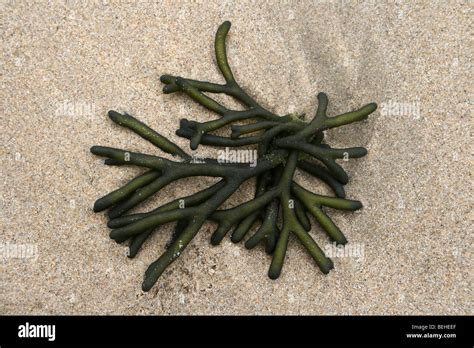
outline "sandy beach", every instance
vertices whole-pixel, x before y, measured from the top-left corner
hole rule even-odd
[[[0,314],[411,314],[473,314],[472,273],[473,218],[472,161],[472,3],[461,1],[380,2],[376,1],[240,1],[170,1],[158,2],[70,1],[46,3],[2,0],[0,6],[2,45],[0,104],[1,108],[2,180],[0,207],[1,245]],[[380,107],[367,121],[327,132],[327,141],[335,147],[366,146],[368,156],[342,164],[350,176],[346,197],[362,201],[365,207],[358,213],[331,211],[331,215],[360,256],[333,257],[335,268],[328,276],[321,273],[296,238],[291,238],[284,270],[278,281],[266,277],[271,258],[260,247],[250,251],[226,238],[218,247],[208,243],[214,226],[208,222],[177,261],[172,264],[149,293],[141,292],[144,271],[160,254],[174,226],[164,226],[133,260],[126,257],[127,246],[110,240],[105,215],[92,213],[93,201],[127,182],[141,171],[137,168],[107,166],[89,151],[91,145],[104,145],[159,155],[152,145],[107,119],[107,111],[112,109],[132,114],[189,151],[188,141],[175,135],[180,119],[211,120],[216,117],[181,94],[164,95],[159,77],[166,73],[223,83],[214,59],[213,42],[218,25],[227,20],[233,22],[227,43],[230,64],[243,87],[264,106],[277,113],[304,112],[310,117],[315,113],[317,92],[329,95],[329,115],[336,115],[375,101]],[[212,180],[190,178],[171,185],[140,208],[147,210],[208,185]],[[323,194],[330,192],[307,174],[298,174],[298,181]],[[225,205],[232,206],[252,198],[252,182]],[[311,234],[322,247],[330,243],[320,228],[315,225]],[[215,157],[217,149],[201,145],[195,155]],[[23,247],[23,257],[6,251]]]

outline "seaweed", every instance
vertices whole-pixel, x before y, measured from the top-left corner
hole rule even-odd
[[[250,250],[261,243],[271,258],[268,276],[272,279],[278,278],[282,271],[290,235],[296,236],[323,273],[327,274],[333,267],[333,262],[328,258],[310,235],[312,216],[333,242],[343,245],[348,241],[326,212],[326,208],[354,211],[363,208],[360,201],[345,199],[344,185],[350,180],[345,170],[337,163],[338,159],[359,158],[368,154],[364,147],[333,148],[324,142],[324,134],[326,130],[365,120],[377,107],[375,103],[368,104],[357,110],[331,117],[327,115],[328,97],[323,93],[319,93],[317,110],[311,121],[305,122],[304,115],[293,113],[279,116],[263,107],[238,84],[229,65],[226,52],[226,38],[231,25],[227,20],[218,29],[215,38],[215,52],[217,64],[225,80],[224,85],[169,75],[161,76],[164,94],[182,93],[220,117],[206,122],[182,119],[176,134],[189,140],[191,150],[196,150],[201,145],[230,148],[235,147],[255,146],[258,155],[256,164],[223,162],[211,157],[199,160],[176,144],[130,115],[109,111],[108,116],[114,122],[133,131],[165,153],[172,155],[172,160],[158,156],[102,146],[92,146],[91,153],[107,158],[104,164],[140,166],[148,170],[118,189],[97,200],[93,208],[95,212],[108,210],[110,237],[120,244],[129,240],[129,257],[134,258],[148,238],[165,223],[177,223],[161,256],[147,268],[142,286],[143,291],[149,291],[168,266],[181,255],[206,222],[211,221],[216,227],[211,237],[211,244],[218,245],[228,233],[232,242],[238,243],[246,239],[244,246]],[[159,192],[165,186],[180,179],[198,176],[216,177],[222,179],[209,187],[189,196],[177,198],[147,213],[129,213],[129,211]],[[334,197],[317,194],[303,187],[294,180],[296,170],[301,170],[324,182],[334,193]],[[253,178],[256,182],[254,196],[251,200],[228,209],[222,209],[221,205],[246,181]],[[241,103],[244,110],[234,110],[211,98],[211,94],[226,94]],[[229,126],[231,131],[230,136],[221,136],[212,133]]]

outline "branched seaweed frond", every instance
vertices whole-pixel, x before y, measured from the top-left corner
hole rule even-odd
[[[308,215],[312,216],[332,240],[339,244],[347,243],[345,236],[325,212],[325,207],[354,211],[363,207],[359,201],[345,199],[344,185],[348,182],[348,173],[335,161],[342,158],[358,158],[366,155],[366,149],[361,147],[335,149],[324,143],[324,131],[366,119],[377,108],[375,103],[368,104],[357,110],[332,117],[327,116],[328,97],[323,93],[318,94],[318,107],[313,119],[308,124],[295,114],[277,115],[263,107],[242,89],[235,79],[228,63],[225,40],[231,25],[227,20],[219,27],[215,39],[215,51],[217,64],[225,80],[224,85],[169,75],[161,75],[164,93],[182,92],[201,105],[219,115],[219,119],[203,122],[182,119],[176,134],[190,140],[190,149],[195,150],[200,144],[221,147],[238,147],[257,144],[258,161],[255,166],[239,163],[223,163],[210,157],[196,162],[192,156],[180,147],[130,115],[109,111],[108,115],[112,121],[131,130],[164,152],[173,155],[173,160],[157,156],[100,146],[93,146],[90,152],[106,158],[106,165],[133,165],[147,168],[146,172],[138,176],[122,187],[97,200],[94,206],[95,213],[108,209],[110,237],[119,243],[129,240],[129,257],[135,257],[146,240],[164,224],[175,222],[175,228],[161,256],[148,267],[142,287],[144,291],[149,291],[164,271],[185,249],[207,220],[217,225],[210,242],[216,246],[231,231],[231,240],[236,243],[245,239],[255,224],[259,226],[255,233],[247,238],[244,246],[250,249],[262,243],[272,259],[268,275],[273,279],[278,278],[282,270],[290,234],[295,235],[324,274],[333,269],[333,264],[310,235],[311,223]],[[198,176],[221,177],[219,182],[190,196],[177,198],[149,212],[128,214],[133,209],[169,184],[180,179]],[[336,197],[315,194],[294,181],[296,170],[302,170],[319,179],[332,189]],[[221,209],[222,205],[246,180],[257,178],[254,198],[233,208]],[[244,106],[245,110],[233,110],[220,103],[207,94],[223,93],[234,98]],[[230,136],[219,136],[212,133],[228,125],[232,126]]]

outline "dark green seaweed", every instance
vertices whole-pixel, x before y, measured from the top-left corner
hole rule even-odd
[[[160,76],[164,93],[184,93],[196,102],[220,116],[215,120],[200,122],[182,119],[176,134],[190,140],[190,149],[195,150],[201,145],[221,147],[238,147],[252,145],[257,147],[258,158],[255,166],[239,163],[222,163],[209,157],[196,162],[191,155],[168,139],[130,115],[109,111],[108,115],[112,121],[131,130],[164,152],[173,156],[173,161],[159,156],[94,145],[90,152],[106,158],[106,165],[132,165],[147,168],[146,172],[138,176],[122,187],[97,200],[94,205],[95,213],[108,209],[110,237],[120,243],[130,240],[128,257],[135,257],[146,240],[163,224],[174,223],[175,227],[162,255],[148,267],[142,287],[144,291],[149,291],[167,267],[178,258],[208,220],[217,226],[211,237],[211,243],[216,246],[231,231],[231,242],[238,243],[246,238],[245,247],[250,249],[262,243],[267,253],[273,255],[268,276],[274,280],[279,277],[284,263],[289,237],[292,233],[301,242],[322,272],[326,274],[333,268],[333,264],[310,235],[311,215],[332,241],[342,245],[348,241],[323,208],[355,211],[362,207],[361,202],[346,199],[344,188],[349,179],[345,170],[337,163],[337,159],[357,158],[367,155],[367,150],[361,147],[334,149],[324,142],[324,131],[366,119],[378,107],[373,102],[354,111],[331,117],[327,116],[328,97],[323,93],[319,93],[317,110],[311,122],[306,122],[297,114],[278,115],[264,108],[241,88],[235,79],[228,63],[225,40],[231,25],[227,20],[219,27],[215,39],[215,52],[217,64],[225,80],[224,85],[169,75]],[[169,184],[180,179],[194,176],[207,176],[221,178],[219,182],[190,196],[178,198],[149,212],[128,214],[133,209]],[[232,208],[220,209],[221,205],[246,181],[256,177],[256,189],[253,199]],[[301,170],[320,180],[333,190],[336,197],[323,196],[310,191],[294,181],[296,170]],[[234,98],[244,106],[244,110],[231,110],[207,94],[223,93]],[[215,131],[231,125],[230,137],[211,134]],[[253,226],[258,228],[249,236]]]

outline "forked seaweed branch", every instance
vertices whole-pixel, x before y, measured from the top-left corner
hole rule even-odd
[[[110,237],[119,243],[129,240],[129,257],[135,257],[146,240],[164,224],[175,223],[175,227],[162,255],[147,268],[142,286],[143,291],[149,291],[168,266],[181,255],[206,222],[211,221],[217,226],[211,237],[211,244],[218,245],[229,232],[232,242],[237,243],[245,239],[245,247],[251,249],[262,243],[272,258],[268,274],[271,279],[278,278],[283,267],[290,234],[295,235],[311,256],[322,272],[326,274],[333,268],[333,263],[324,253],[311,236],[311,214],[332,241],[342,245],[347,243],[345,236],[327,214],[325,208],[354,211],[363,207],[359,201],[346,199],[344,188],[349,179],[345,170],[337,163],[338,159],[359,158],[368,154],[364,147],[332,148],[324,140],[324,131],[366,119],[377,107],[375,103],[368,104],[357,110],[334,116],[327,116],[328,97],[323,93],[317,94],[318,106],[312,121],[305,122],[300,114],[278,115],[263,107],[238,84],[229,65],[226,52],[226,38],[231,25],[227,20],[218,29],[215,39],[215,52],[217,64],[225,80],[224,84],[195,80],[172,75],[161,75],[164,94],[183,93],[199,104],[218,115],[216,119],[205,122],[182,119],[176,135],[189,139],[191,149],[196,150],[201,145],[220,147],[235,147],[256,146],[258,157],[256,165],[237,163],[223,163],[210,157],[196,162],[192,155],[165,137],[130,115],[109,111],[108,115],[112,121],[131,130],[164,152],[173,156],[173,161],[159,156],[94,145],[90,152],[106,158],[105,165],[133,165],[148,169],[122,187],[97,200],[94,205],[94,212],[108,210]],[[129,211],[156,194],[167,185],[180,179],[199,176],[221,178],[218,182],[207,188],[189,196],[177,198],[146,213],[129,213]],[[221,209],[222,205],[243,183],[252,178],[256,178],[255,194],[251,200],[228,209]],[[297,183],[294,179],[296,170],[302,170],[324,182],[334,193],[334,197],[317,194]],[[211,94],[227,94],[242,104],[244,110],[234,110],[211,98]],[[229,136],[214,135],[216,131],[229,126],[231,131]]]

